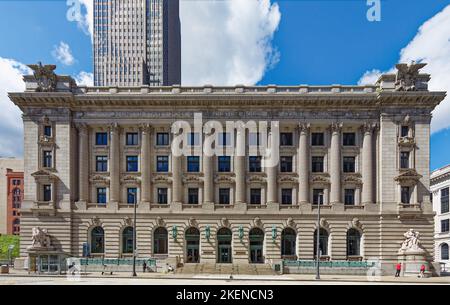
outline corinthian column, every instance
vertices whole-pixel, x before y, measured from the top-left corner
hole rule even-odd
[[[182,173],[182,152],[181,150],[174,153],[174,148],[172,148],[172,203],[181,204],[183,200],[182,201],[183,196]],[[179,133],[175,133],[175,137],[179,135]]]
[[[141,202],[146,203],[150,203],[150,199],[151,167],[151,156],[150,152],[151,140],[151,126],[148,124],[143,124],[141,127],[142,138],[141,151],[141,163],[142,161],[141,170]]]
[[[78,125],[79,145],[79,202],[88,202],[89,198],[89,156],[88,133],[88,127],[84,124]]]
[[[235,159],[235,163],[236,191],[236,203],[242,203],[246,202],[246,181],[245,156],[245,131],[246,129],[242,126],[237,128],[236,142]]]
[[[109,202],[117,204],[120,200],[120,130],[118,124],[112,124],[110,127],[110,195]]]
[[[363,136],[362,164],[362,184],[363,182],[362,191],[362,204],[370,203],[374,203],[373,196],[373,154],[372,135],[374,128],[374,124],[367,123],[363,125],[364,138]]]
[[[278,166],[279,160],[279,153],[274,152],[278,152],[278,148],[275,143],[280,143],[274,137],[279,135],[274,135],[275,130],[272,128],[269,128],[268,142],[270,146],[272,162],[265,162],[265,166],[267,177],[267,204],[274,203],[278,203],[277,188],[278,188],[277,183]]]
[[[340,147],[341,145],[340,140],[340,136],[342,124],[336,123],[331,124],[331,141],[330,164],[330,181],[331,185],[330,190],[330,203],[337,203],[341,202],[341,158]]]
[[[205,146],[203,150],[203,167],[204,179],[203,190],[204,194],[203,203],[205,205],[214,203],[214,173],[213,156],[213,152],[209,146]],[[205,139],[212,135],[211,131],[205,128],[204,129]]]
[[[309,202],[309,162],[308,137],[310,125],[302,123],[299,125],[298,162],[298,167],[299,184],[298,188],[299,192],[298,197],[298,203],[305,203]]]

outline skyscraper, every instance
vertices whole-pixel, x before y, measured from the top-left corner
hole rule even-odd
[[[136,86],[145,85],[156,86],[181,84],[181,43],[179,9],[179,0],[94,0],[94,86]]]

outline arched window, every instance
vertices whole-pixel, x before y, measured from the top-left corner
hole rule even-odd
[[[347,256],[360,256],[360,247],[361,235],[359,231],[355,229],[352,228],[347,231]]]
[[[122,253],[126,254],[133,253],[133,227],[127,227],[123,230],[122,235]]]
[[[295,256],[296,254],[296,232],[291,228],[287,228],[282,231],[281,238],[281,255],[284,256]]]
[[[441,260],[449,260],[449,245],[446,243],[445,243],[441,245]]]
[[[162,227],[158,227],[158,228],[154,230],[154,234],[153,251],[154,254],[167,254],[168,252],[168,230]]]
[[[101,227],[96,227],[91,230],[91,253],[96,254],[104,253],[104,229]]]
[[[328,254],[328,239],[329,235],[327,231],[325,229],[321,228],[320,229],[319,234],[320,232],[319,243],[319,250],[320,256],[327,256]],[[317,229],[314,232],[314,257],[318,256],[317,255]]]

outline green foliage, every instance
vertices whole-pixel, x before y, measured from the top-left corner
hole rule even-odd
[[[18,257],[19,255],[19,250],[20,252],[19,245],[20,237],[16,235],[1,235],[0,238],[0,259],[8,259],[8,248],[11,244],[15,246],[12,252],[12,258]]]

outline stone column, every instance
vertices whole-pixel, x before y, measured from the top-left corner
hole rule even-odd
[[[374,203],[373,196],[373,160],[372,156],[373,156],[372,134],[374,129],[374,125],[369,123],[363,124],[363,131],[364,133],[363,138],[362,161],[362,204],[370,203]]]
[[[118,204],[120,201],[120,127],[116,124],[112,124],[110,127],[110,154],[109,158],[110,164],[109,169],[110,167],[110,196],[109,200],[111,204]]]
[[[330,191],[330,204],[341,202],[341,155],[341,144],[340,135],[342,127],[342,123],[333,123],[331,126],[331,138],[330,161],[330,165],[329,169],[330,171],[330,184],[331,182]]]
[[[151,147],[151,126],[148,124],[143,124],[141,127],[142,138],[141,149],[141,202],[146,204],[150,203],[151,199],[151,184],[151,155],[150,151]]]
[[[79,201],[86,203],[89,201],[89,144],[88,136],[89,138],[88,128],[85,124],[81,124],[78,126],[79,144],[78,142],[79,150]]]
[[[172,153],[171,157],[172,161],[172,204],[179,205],[181,205],[183,200],[183,195],[182,172],[182,151],[177,151],[175,155],[174,153],[174,149],[172,146]],[[180,135],[176,133],[175,136],[176,136]]]
[[[310,125],[309,124],[301,123],[298,128],[299,132],[298,155],[298,170],[299,182],[298,191],[299,189],[298,198],[298,203],[305,203],[309,202],[309,173],[310,169],[309,164],[309,149],[308,137]]]
[[[246,132],[245,134],[246,129],[241,126],[241,128],[237,128],[236,140],[235,161],[234,167],[236,180],[236,202],[237,204],[246,202],[246,177],[245,154],[245,138]]]
[[[267,204],[276,203],[278,202],[277,189],[278,188],[277,183],[278,166],[278,162],[272,162],[274,164],[266,164],[267,166],[265,168],[267,176]],[[274,131],[271,127],[269,130],[268,139],[268,143],[272,146],[274,142],[273,137],[273,133]],[[278,161],[279,161],[279,155],[278,157]]]

